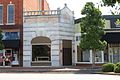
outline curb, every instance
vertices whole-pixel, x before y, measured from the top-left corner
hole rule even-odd
[[[100,74],[111,75],[120,75],[120,73],[108,72],[98,72],[95,74]]]

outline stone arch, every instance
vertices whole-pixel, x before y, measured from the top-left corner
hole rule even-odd
[[[32,66],[51,66],[51,40],[47,37],[41,36],[37,36],[39,37],[36,37],[31,40],[32,48]]]
[[[47,43],[51,43],[51,42],[50,38],[42,36],[37,36],[39,37],[36,37],[31,40],[31,44],[38,44],[36,43],[40,44],[38,43],[44,43],[42,44]]]

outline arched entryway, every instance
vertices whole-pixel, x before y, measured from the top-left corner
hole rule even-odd
[[[31,42],[32,46],[32,61],[31,65],[34,66],[51,66],[51,40],[47,37],[40,36],[38,37],[33,38]]]

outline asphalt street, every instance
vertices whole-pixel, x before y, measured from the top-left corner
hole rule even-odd
[[[0,73],[0,80],[120,80],[120,76],[116,75],[109,75],[95,74],[48,74],[50,73],[46,74],[42,73],[44,74],[38,73]]]

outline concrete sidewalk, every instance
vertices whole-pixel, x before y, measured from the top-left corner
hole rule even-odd
[[[19,67],[3,67],[1,68],[0,69],[0,73],[10,73],[8,72],[13,73],[19,73],[19,72],[24,73],[28,73],[32,72],[35,73],[35,72],[40,73],[51,72],[49,73],[53,72],[57,72],[68,73],[82,73],[87,74],[91,73],[89,74],[94,73],[101,71],[101,68],[97,68],[93,69],[89,68],[73,67],[25,67],[27,68]]]
[[[93,69],[89,67],[81,67],[72,66],[68,67],[0,67],[0,73],[55,73],[60,74],[58,73],[62,74],[60,73],[64,74],[67,73],[70,74],[68,73],[77,74],[97,74],[112,75],[120,75],[120,73],[106,72],[102,72],[101,68],[99,67]]]

